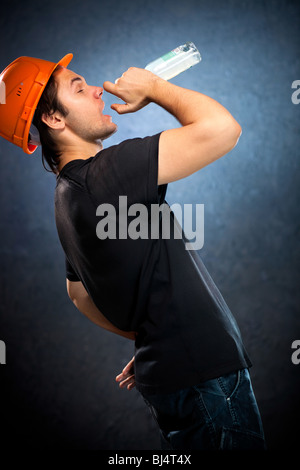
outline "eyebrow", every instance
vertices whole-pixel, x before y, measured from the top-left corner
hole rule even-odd
[[[72,78],[70,82],[70,86],[72,87],[75,82],[78,81],[82,82],[83,80],[82,78],[78,76],[79,77],[76,77]]]

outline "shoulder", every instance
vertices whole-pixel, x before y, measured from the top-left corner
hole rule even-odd
[[[160,133],[152,136],[140,137],[125,140],[117,144],[102,150],[91,160],[90,170],[98,166],[103,170],[111,171],[118,170],[124,171],[137,169],[141,166],[148,164],[149,160],[155,159],[158,154],[158,146]]]
[[[136,150],[145,149],[157,146],[159,141],[160,133],[157,134],[150,136],[142,137],[138,137],[124,140],[119,143],[104,149],[99,152],[94,158],[95,159],[101,158],[113,154],[119,154],[131,152]]]
[[[60,173],[57,177],[56,184],[56,192],[66,191],[67,189],[86,190],[86,177],[88,170],[90,164],[92,160],[92,157],[86,160],[80,159],[73,160],[65,165]]]

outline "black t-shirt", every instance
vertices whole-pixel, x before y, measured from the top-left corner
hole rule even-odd
[[[167,205],[165,198],[167,185],[157,186],[159,134],[151,137],[131,139],[103,150],[86,160],[74,160],[65,165],[57,178],[55,198],[55,211],[58,233],[66,258],[67,278],[72,281],[81,281],[95,304],[106,318],[119,329],[138,332],[135,344],[135,373],[137,390],[152,392],[173,391],[252,365],[243,345],[239,330],[230,310],[209,274],[197,252],[186,249],[184,234],[180,237],[173,234],[181,229],[171,223],[170,238],[163,236],[159,225],[159,236],[151,236],[151,206],[162,204]],[[135,204],[142,204],[147,209],[148,237],[133,238],[129,236],[119,236],[121,223],[120,195],[129,207]],[[106,218],[107,228],[116,223],[116,238],[112,238],[111,231],[106,239],[97,232],[97,225]],[[137,218],[128,215],[127,227]],[[104,204],[116,209],[114,215],[110,212]],[[100,217],[98,207],[102,208]]]

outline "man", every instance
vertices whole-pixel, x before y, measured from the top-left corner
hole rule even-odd
[[[262,426],[248,371],[251,364],[233,316],[197,253],[186,249],[184,233],[178,238],[176,223],[171,224],[170,237],[163,237],[160,218],[158,237],[128,237],[128,231],[135,211],[129,211],[124,220],[124,207],[120,205],[120,195],[127,201],[126,209],[142,205],[150,210],[153,205],[166,205],[165,196],[168,184],[192,174],[229,152],[236,144],[241,133],[240,126],[226,109],[214,100],[200,93],[176,86],[143,69],[131,68],[113,83],[106,81],[102,87],[88,85],[83,77],[67,68],[68,61],[62,59],[58,64],[52,64],[34,105],[34,124],[38,131],[44,157],[57,178],[55,197],[55,209],[57,229],[66,257],[67,283],[68,294],[78,309],[99,326],[135,341],[135,355],[116,379],[121,387],[138,388],[160,428],[163,449],[264,449],[264,440]],[[176,118],[181,126],[150,137],[125,140],[121,144],[103,149],[103,142],[118,129],[110,115],[104,115],[103,89],[124,101],[110,107],[120,114],[136,112],[151,102],[161,106]],[[99,220],[117,228],[112,236],[96,236]],[[16,142],[29,153],[24,139]],[[147,218],[149,233],[153,227],[151,219]],[[108,207],[114,207],[110,215]]]

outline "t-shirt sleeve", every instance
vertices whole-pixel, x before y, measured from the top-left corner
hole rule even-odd
[[[65,258],[66,274],[66,278],[70,281],[76,282],[80,281],[79,277],[78,277],[69,261],[68,260],[66,256]]]
[[[88,183],[91,189],[91,193],[96,199],[95,203],[106,202],[104,199],[108,197],[111,201],[116,196],[124,195],[128,196],[128,203],[132,204],[136,202],[145,204],[161,202],[166,191],[167,185],[158,186],[158,150],[160,133],[153,136],[141,138],[128,139],[119,144],[103,150],[94,158],[89,168]]]

